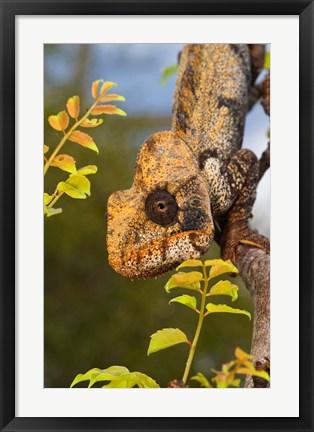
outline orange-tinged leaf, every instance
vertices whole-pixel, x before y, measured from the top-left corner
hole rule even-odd
[[[249,354],[244,351],[238,347],[235,350],[235,354],[236,358],[241,360],[252,359],[253,357]]]
[[[87,134],[76,130],[70,135],[69,140],[73,142],[75,142],[83,146],[99,153],[99,151],[95,143],[92,138]]]
[[[46,154],[49,150],[49,146],[45,145],[44,146],[44,154]]]
[[[107,81],[105,82],[104,83],[101,88],[100,93],[101,96],[105,94],[108,90],[114,86],[117,86],[117,84],[113,82]]]
[[[125,98],[123,96],[116,94],[109,94],[105,96],[104,96],[99,99],[99,102],[103,102],[116,101],[125,101]]]
[[[103,119],[99,119],[95,118],[94,119],[90,119],[86,118],[80,125],[81,127],[88,128],[94,128],[101,125],[103,123]]]
[[[62,154],[55,157],[52,162],[51,165],[59,168],[64,171],[70,172],[71,173],[75,173],[77,172],[75,164],[75,161],[73,157],[65,154]]]
[[[67,109],[69,113],[72,118],[77,119],[79,115],[80,109],[80,100],[79,96],[75,95],[77,96],[73,96],[67,100]]]
[[[98,91],[100,83],[104,81],[102,80],[97,80],[93,82],[92,85],[91,89],[92,95],[94,99],[97,99],[98,95]]]
[[[66,111],[62,111],[57,114],[57,115],[60,126],[62,131],[67,129],[69,122],[69,117]]]
[[[66,111],[62,111],[57,114],[58,115],[53,115],[49,116],[48,121],[51,127],[59,131],[63,131],[68,127],[69,121],[69,117]]]
[[[91,114],[95,115],[106,114],[112,115],[113,114],[124,116],[126,116],[126,113],[122,110],[113,105],[100,105],[98,106],[97,106],[93,109]]]
[[[251,375],[263,378],[268,381],[269,381],[269,375],[267,372],[263,370],[259,371],[255,369],[256,370],[252,370],[247,368],[238,368],[237,371],[238,374],[242,374]]]

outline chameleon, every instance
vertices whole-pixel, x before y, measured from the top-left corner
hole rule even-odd
[[[185,260],[199,258],[208,250],[214,239],[215,231],[215,221],[220,219],[225,221],[222,240],[222,258],[235,262],[235,249],[239,243],[249,244],[269,251],[269,240],[248,227],[256,194],[258,179],[258,159],[252,151],[241,148],[245,118],[248,108],[249,93],[252,82],[252,68],[249,46],[244,44],[187,44],[180,54],[176,87],[174,98],[171,131],[157,132],[148,137],[142,145],[137,156],[133,183],[130,189],[112,193],[108,200],[107,213],[107,245],[110,265],[119,273],[132,279],[157,277],[172,269]]]

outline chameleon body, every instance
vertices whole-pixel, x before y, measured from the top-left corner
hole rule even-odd
[[[252,79],[249,49],[247,45],[213,44],[194,44],[185,46],[180,56],[176,89],[174,99],[172,131],[159,132],[148,137],[141,147],[137,159],[133,184],[130,189],[113,193],[108,200],[107,226],[107,241],[110,265],[118,272],[130,278],[144,278],[158,276],[173,268],[186,259],[198,258],[207,251],[214,238],[214,219],[225,215],[228,236],[223,241],[223,258],[234,259],[234,249],[241,241],[269,250],[269,244],[267,239],[249,230],[247,224],[255,198],[255,191],[258,179],[258,160],[250,150],[241,149],[245,116],[247,112],[249,91]]]

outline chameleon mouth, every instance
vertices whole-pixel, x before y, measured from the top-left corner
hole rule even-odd
[[[156,240],[148,243],[140,248],[133,247],[132,250],[128,251],[121,256],[113,252],[109,256],[109,263],[117,272],[129,278],[138,279],[157,277],[174,268],[182,262],[188,259],[196,259],[201,257],[208,249],[213,239],[214,232],[191,230],[176,234],[165,239]]]

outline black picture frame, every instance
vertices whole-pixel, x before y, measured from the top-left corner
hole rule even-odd
[[[244,430],[275,431],[280,430],[313,431],[313,418],[311,412],[314,404],[313,397],[313,271],[311,267],[313,254],[313,179],[312,175],[314,146],[313,137],[313,70],[314,34],[313,30],[314,6],[312,1],[294,0],[261,1],[213,0],[180,1],[172,0],[146,2],[142,1],[68,0],[62,2],[37,0],[16,1],[1,0],[1,119],[0,127],[1,135],[0,157],[1,165],[1,213],[1,232],[0,237],[1,259],[0,263],[1,285],[0,305],[1,309],[0,398],[0,431],[105,431],[152,430],[156,431],[193,430],[227,431]],[[38,417],[26,418],[15,417],[15,145],[15,19],[16,15],[299,15],[300,82],[299,86],[300,100],[299,126],[300,130],[300,295],[300,416],[296,418],[212,418],[42,418]],[[283,361],[289,361],[288,350],[283,355]],[[289,208],[283,218],[289,218]]]

